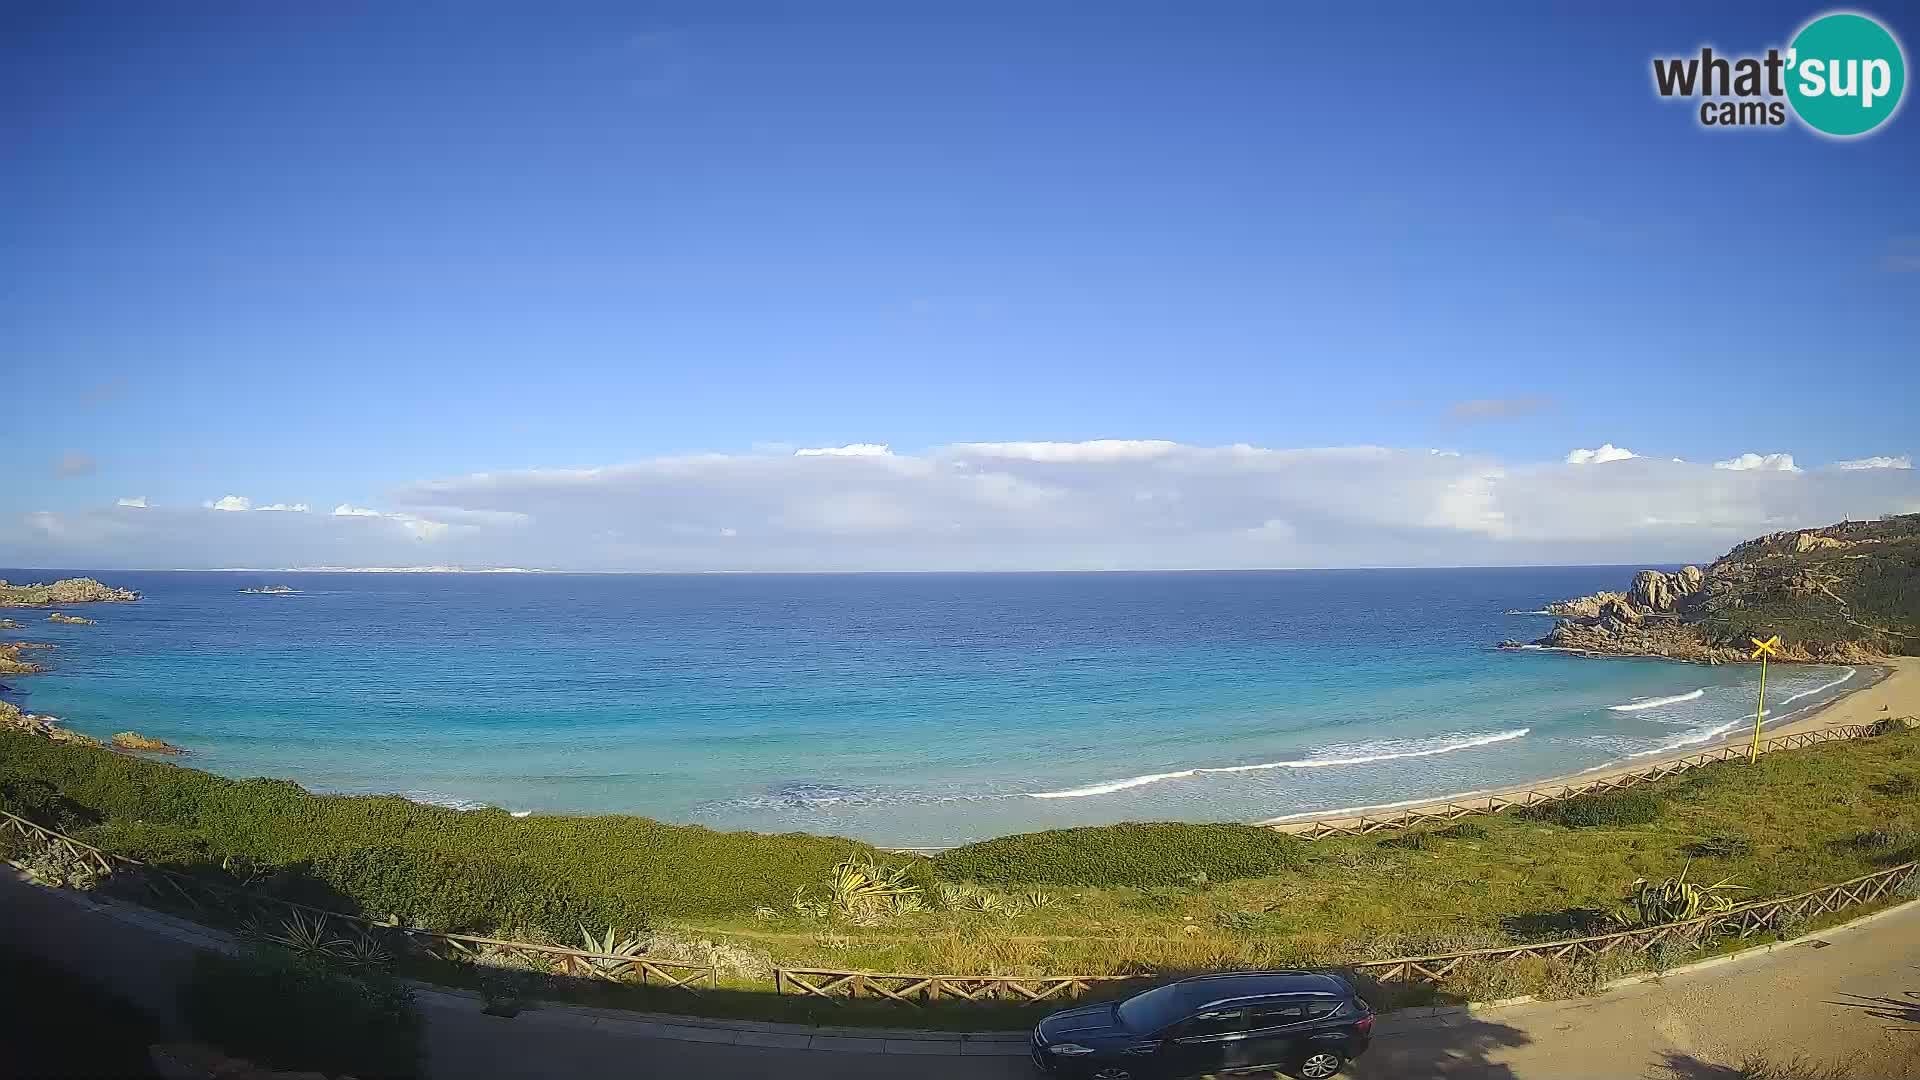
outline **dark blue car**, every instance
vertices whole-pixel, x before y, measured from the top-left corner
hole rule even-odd
[[[1138,1080],[1277,1070],[1308,1080],[1331,1078],[1369,1046],[1374,1018],[1372,1007],[1339,975],[1298,971],[1271,971],[1206,975],[1161,986],[1120,1001],[1053,1012],[1034,1028],[1031,1053],[1037,1066],[1049,1074],[1081,1080]]]

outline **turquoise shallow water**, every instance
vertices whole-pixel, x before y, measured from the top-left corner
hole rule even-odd
[[[312,787],[544,813],[627,812],[718,827],[831,832],[902,845],[939,845],[1036,828],[1142,819],[1243,820],[1428,797],[1520,782],[1705,742],[1751,718],[1757,670],[1493,650],[1500,638],[1539,636],[1550,620],[1504,613],[1625,582],[1632,567],[1134,574],[601,576],[117,573],[98,575],[146,593],[139,604],[92,606],[93,628],[36,623],[23,636],[56,643],[56,672],[11,681],[5,696],[99,737],[130,728],[191,748],[190,764],[226,774],[286,776]],[[1768,696],[1774,723],[1865,683],[1871,671],[1801,665],[1775,669]],[[241,595],[238,589],[271,581],[295,585],[296,596]],[[11,581],[47,579],[48,571],[0,570]]]

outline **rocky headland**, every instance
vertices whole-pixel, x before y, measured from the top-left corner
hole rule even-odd
[[[1689,565],[1676,572],[1640,570],[1624,592],[1605,591],[1548,605],[1543,612],[1562,618],[1546,636],[1532,642],[1504,641],[1503,647],[1539,647],[1598,654],[1660,657],[1715,664],[1750,660],[1751,638],[1782,637],[1778,660],[1859,664],[1889,655],[1920,653],[1920,515],[1899,515],[1872,522],[1847,522],[1825,528],[1772,533],[1741,544],[1704,569]]]
[[[112,587],[90,578],[69,578],[46,584],[12,584],[0,578],[0,607],[43,607],[96,602],[130,602],[140,599],[138,592]]]

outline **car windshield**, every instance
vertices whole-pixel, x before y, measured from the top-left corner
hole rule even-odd
[[[1185,1012],[1177,985],[1167,985],[1147,991],[1125,1001],[1119,1005],[1117,1012],[1120,1023],[1130,1031],[1146,1033],[1159,1030],[1182,1018]]]

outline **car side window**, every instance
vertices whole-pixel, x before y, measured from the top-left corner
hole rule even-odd
[[[1246,1010],[1222,1010],[1201,1013],[1182,1024],[1178,1034],[1179,1038],[1190,1038],[1224,1034],[1245,1030],[1247,1015]]]
[[[1249,1028],[1259,1029],[1301,1023],[1310,1017],[1309,1005],[1299,1002],[1275,1002],[1251,1007]]]

